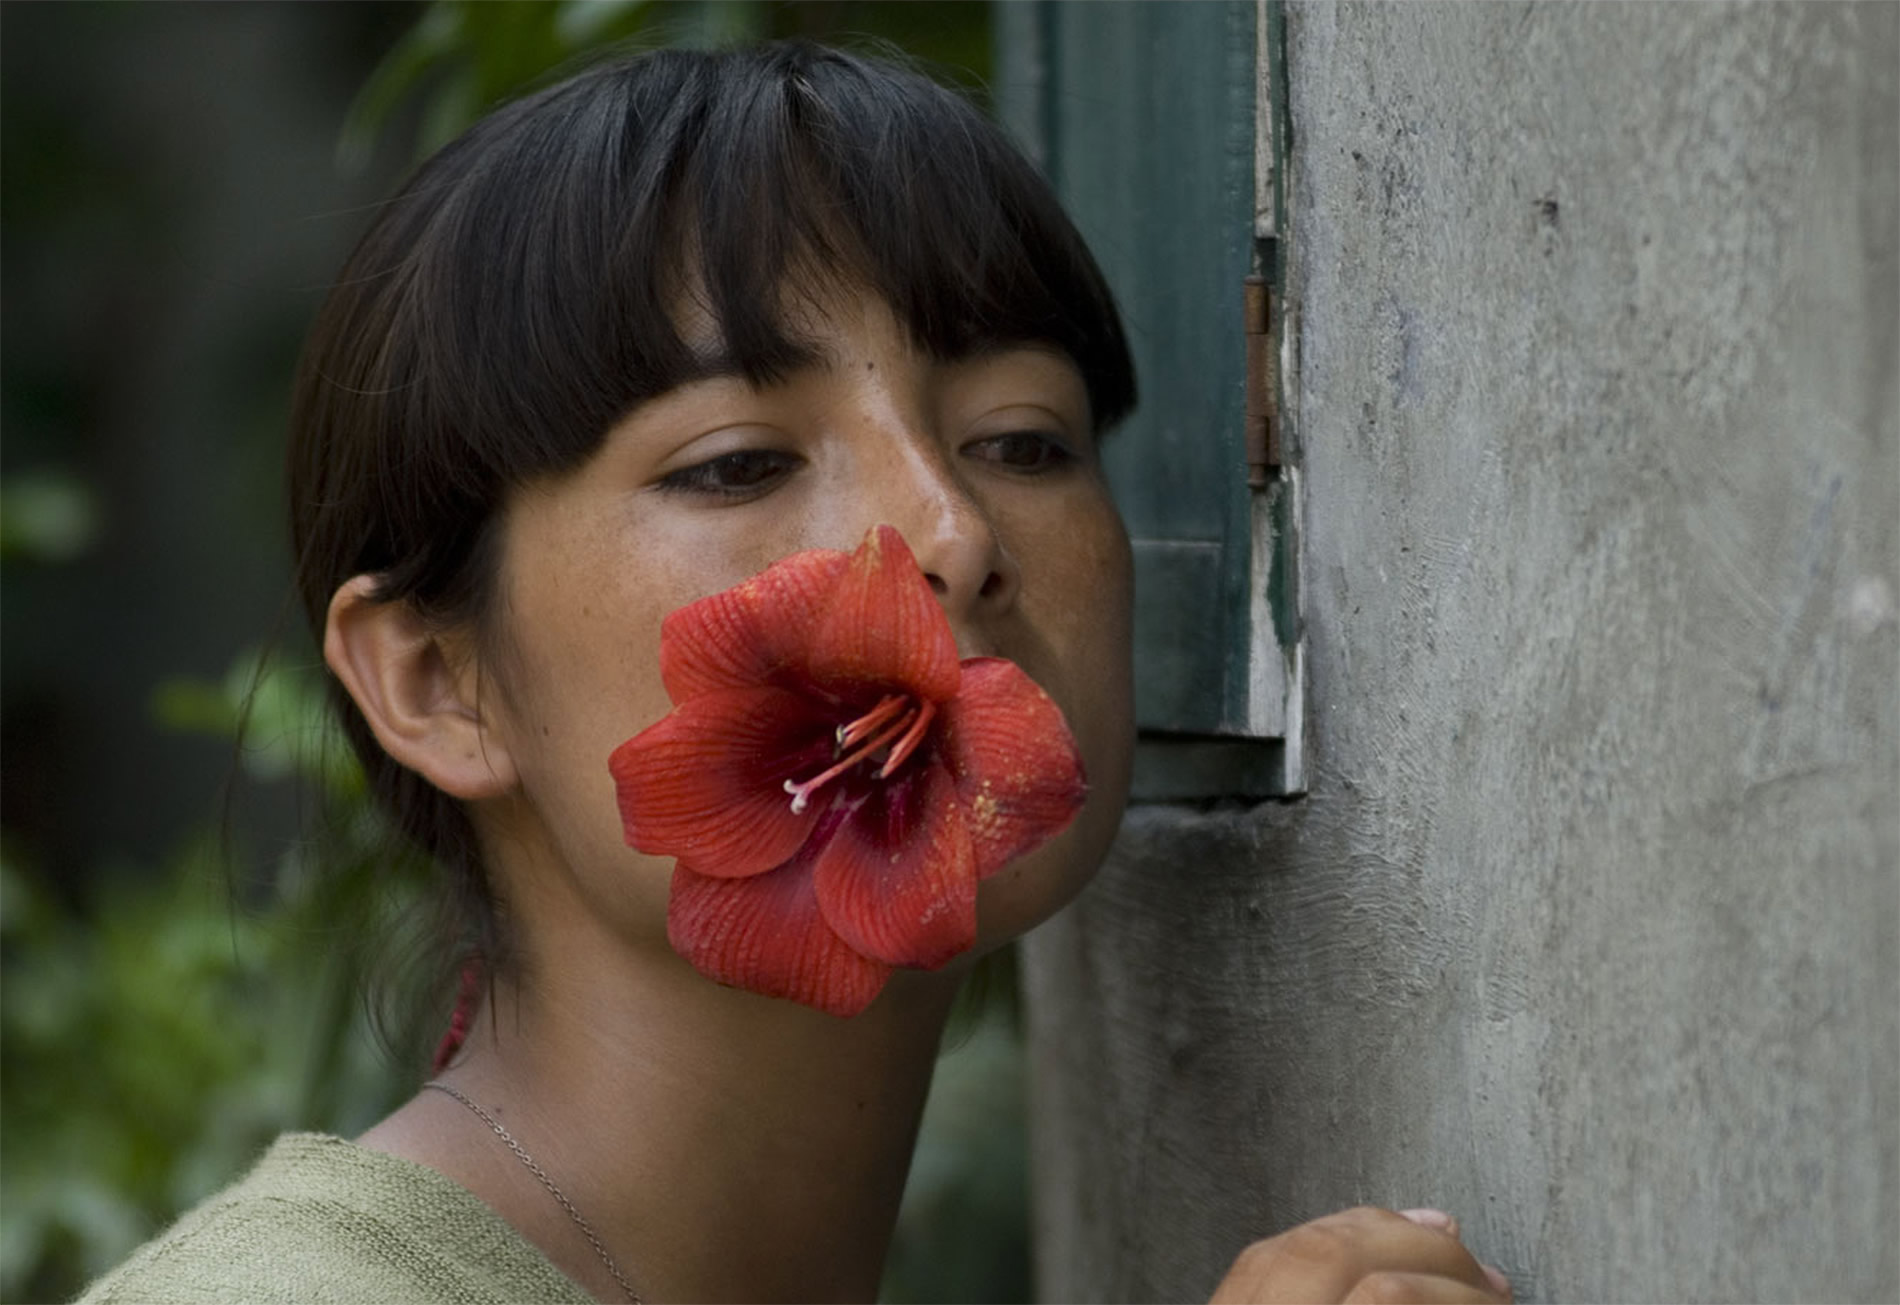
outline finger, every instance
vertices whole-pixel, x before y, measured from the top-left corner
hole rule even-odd
[[[1460,1236],[1460,1227],[1457,1219],[1447,1212],[1433,1208],[1413,1208],[1396,1212],[1402,1217],[1421,1226],[1437,1229],[1455,1237]]]
[[[1500,1296],[1486,1287],[1478,1287],[1461,1280],[1437,1275],[1387,1270],[1371,1274],[1357,1282],[1344,1298],[1345,1305],[1495,1305],[1509,1298]]]
[[[1478,1299],[1498,1298],[1479,1264],[1454,1236],[1387,1210],[1364,1206],[1319,1218],[1246,1248],[1213,1297],[1221,1305],[1231,1302],[1339,1301],[1364,1278],[1384,1271],[1451,1278],[1485,1294]]]
[[[1446,1211],[1428,1207],[1396,1211],[1400,1216],[1420,1226],[1442,1231],[1455,1238],[1461,1237],[1461,1230],[1458,1220]],[[1479,1261],[1478,1266],[1486,1282],[1493,1291],[1506,1298],[1513,1298],[1513,1290],[1507,1276],[1495,1266]]]
[[[1314,1222],[1321,1224],[1337,1222],[1352,1229],[1360,1244],[1360,1256],[1367,1273],[1386,1270],[1435,1275],[1457,1279],[1477,1287],[1492,1288],[1482,1266],[1459,1239],[1458,1221],[1446,1212],[1434,1209],[1398,1213],[1378,1207],[1357,1207]]]
[[[1461,1230],[1458,1220],[1447,1212],[1435,1208],[1425,1207],[1396,1211],[1401,1217],[1421,1226],[1442,1231],[1455,1238],[1461,1238]],[[1497,1293],[1506,1298],[1512,1298],[1513,1292],[1509,1279],[1501,1270],[1487,1263],[1479,1261],[1479,1268],[1489,1286]]]

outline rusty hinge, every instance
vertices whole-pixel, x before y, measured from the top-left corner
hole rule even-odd
[[[1278,398],[1278,353],[1274,334],[1270,289],[1265,277],[1250,274],[1244,281],[1243,302],[1246,355],[1245,432],[1249,487],[1264,488],[1281,462]]]

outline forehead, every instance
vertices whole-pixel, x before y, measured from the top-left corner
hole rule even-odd
[[[987,361],[1005,354],[1028,354],[1059,363],[1082,384],[1078,361],[1053,342],[1035,339],[972,337],[956,352],[933,352],[895,305],[852,273],[808,267],[795,276],[788,276],[773,295],[761,296],[757,316],[747,325],[755,335],[762,323],[770,324],[772,367],[762,375],[756,357],[740,352],[731,342],[731,334],[701,292],[682,294],[674,311],[674,328],[692,360],[677,384],[732,377],[766,385],[803,371],[833,372],[857,362],[854,355],[865,340],[896,341],[910,358],[946,364]]]

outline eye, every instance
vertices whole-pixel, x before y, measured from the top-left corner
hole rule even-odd
[[[965,447],[966,454],[1016,472],[1041,473],[1058,470],[1075,462],[1078,456],[1064,440],[1052,434],[1031,430],[1008,432],[979,440]]]
[[[767,491],[797,467],[801,460],[795,454],[767,449],[748,449],[725,454],[670,473],[657,482],[658,489],[671,493],[700,494],[737,499],[749,498]]]

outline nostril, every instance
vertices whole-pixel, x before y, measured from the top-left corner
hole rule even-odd
[[[1004,588],[1006,581],[997,571],[989,571],[976,594],[979,599],[993,598]],[[948,595],[950,587],[947,581],[936,573],[926,573],[926,579],[933,592],[940,598]]]

